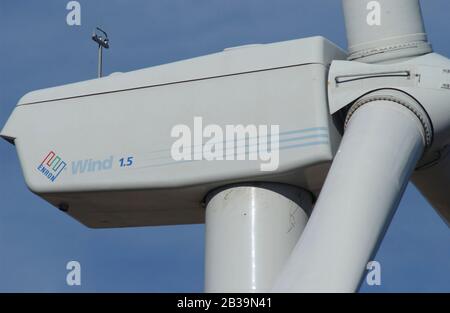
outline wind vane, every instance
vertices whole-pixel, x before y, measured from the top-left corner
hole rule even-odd
[[[96,27],[93,32],[92,39],[93,40],[97,43],[98,43],[98,78],[102,77],[102,48],[109,49],[109,39],[107,33],[100,28]],[[100,35],[96,33],[96,30],[100,32],[102,33]]]

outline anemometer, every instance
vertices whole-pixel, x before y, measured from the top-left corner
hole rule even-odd
[[[108,49],[109,49],[109,41],[107,33],[98,27],[93,31],[92,40],[98,44],[98,77],[101,78],[102,76],[103,56],[103,48]],[[96,34],[98,33],[96,31],[100,32],[100,34]]]

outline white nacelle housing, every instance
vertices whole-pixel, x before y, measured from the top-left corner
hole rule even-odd
[[[116,227],[192,223],[203,223],[204,213],[201,204],[205,196],[210,190],[226,184],[265,181],[284,183],[301,187],[318,194],[340,138],[330,118],[326,91],[328,68],[333,59],[345,59],[345,52],[320,36],[285,42],[230,49],[220,53],[136,71],[29,93],[21,99],[1,133],[2,137],[15,143],[27,185],[34,192],[89,227]],[[227,126],[244,125],[244,137],[227,137]],[[222,157],[226,160],[211,159],[211,154],[218,156],[216,149],[223,149]],[[260,153],[265,146],[271,147],[264,156]],[[280,146],[274,145],[277,137]]]

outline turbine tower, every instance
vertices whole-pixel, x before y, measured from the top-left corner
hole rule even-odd
[[[219,53],[150,68],[32,92],[22,97],[0,134],[5,139],[16,146],[25,179],[30,190],[90,228],[99,228],[206,223],[205,288],[206,292],[353,292],[358,289],[368,261],[373,257],[409,181],[413,182],[446,221],[450,223],[450,159],[448,151],[450,140],[450,60],[433,52],[425,33],[419,0],[343,0],[348,46],[348,53],[321,36],[276,43],[231,48]]]

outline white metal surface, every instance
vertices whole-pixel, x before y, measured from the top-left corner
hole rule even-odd
[[[375,90],[398,90],[391,93],[400,91],[411,96],[418,101],[426,112],[432,126],[432,141],[420,162],[417,170],[413,176],[413,181],[430,203],[449,224],[450,222],[450,195],[448,187],[450,183],[450,171],[448,155],[448,148],[450,144],[450,60],[445,57],[435,53],[431,53],[427,55],[411,58],[407,61],[388,64],[367,64],[359,62],[341,61],[333,61],[329,75],[328,91],[330,110],[332,114],[344,108],[361,97]]]
[[[427,40],[427,36],[423,24],[419,0],[379,0],[375,1],[369,0],[343,0],[343,6],[346,26],[350,60],[357,60],[361,62],[377,62],[423,54],[431,52],[431,47]]]
[[[450,61],[446,57],[433,53],[426,34],[422,17],[419,0],[343,0],[343,4],[349,47],[349,59],[358,62],[334,61],[330,70],[329,83],[329,101],[331,114],[337,112],[368,92],[383,88],[390,88],[400,90],[414,97],[423,107],[430,119],[433,127],[433,143],[428,148],[412,178],[413,182],[446,222],[450,225],[450,159],[448,155],[450,139]]]
[[[356,110],[349,123],[338,151],[310,219],[299,241],[293,251],[275,286],[275,291],[301,292],[353,292],[357,290],[366,265],[375,252],[378,244],[395,210],[417,162],[423,152],[425,143],[423,128],[417,117],[408,109],[398,104],[387,101],[374,101],[366,104]]]
[[[28,187],[54,205],[68,207],[68,214],[90,227],[116,227],[170,224],[203,223],[204,219],[200,203],[210,190],[228,184],[246,181],[268,181],[291,184],[318,193],[324,180],[340,137],[329,115],[326,88],[329,63],[335,58],[345,59],[344,52],[321,36],[285,42],[232,49],[215,54],[156,67],[28,93],[19,102],[0,135],[15,143]],[[272,136],[271,126],[279,126],[279,146],[273,147],[273,155],[278,159],[272,171],[261,171],[261,159],[249,160],[249,149],[253,149],[249,137],[261,142],[268,141],[263,133],[253,135],[245,130],[226,139],[225,132],[227,125],[267,127],[267,136]],[[201,151],[209,140],[245,148],[244,160],[206,160]],[[188,147],[199,159],[175,161],[170,151],[177,139],[172,136],[172,129],[181,125],[190,132]],[[67,165],[55,181],[51,181],[39,170],[39,166],[51,151]],[[217,139],[206,138],[205,130],[208,125],[221,129],[225,137]],[[127,160],[131,157],[134,164],[122,166],[121,159]],[[202,121],[200,126],[193,125],[196,117]]]
[[[328,69],[332,60],[346,58],[344,52],[321,36],[285,42],[232,49],[211,55],[146,69],[29,93],[20,100],[0,135],[15,142],[26,182],[30,189],[56,206],[68,206],[68,213],[90,227],[114,227],[196,223],[203,223],[203,211],[200,204],[207,192],[223,185],[245,181],[270,181],[295,185],[317,193],[321,187],[340,138],[329,115],[326,88]],[[260,132],[254,136],[246,131],[232,134],[233,138],[210,139],[204,133],[208,124],[219,128],[225,134],[226,125],[265,127],[279,126],[279,147],[274,149],[279,161],[271,171],[261,171],[261,159],[251,160],[243,155],[245,160],[207,160],[201,151],[209,140],[243,147],[248,156],[250,149],[255,149],[248,138],[264,141],[266,137]],[[190,132],[188,148],[197,154],[189,160],[174,160],[170,150],[177,139],[172,136],[173,127],[181,125]],[[55,181],[51,181],[39,170],[39,166],[51,151],[67,165]],[[133,164],[123,166],[120,160],[132,158]],[[193,125],[195,118],[203,120],[200,126]]]
[[[67,98],[102,94],[149,86],[158,86],[178,82],[185,82],[230,75],[306,64],[320,64],[329,65],[333,59],[346,59],[346,52],[322,36],[315,36],[281,42],[235,47],[220,52],[138,70],[105,77],[49,88],[33,91],[26,94],[19,100],[18,105],[29,104],[39,102],[53,101]]]
[[[290,254],[306,224],[312,206],[310,194],[295,187],[279,184],[256,183],[251,185],[232,186],[224,187],[208,196],[209,200],[206,211],[205,292],[266,292],[271,289],[276,277]]]

